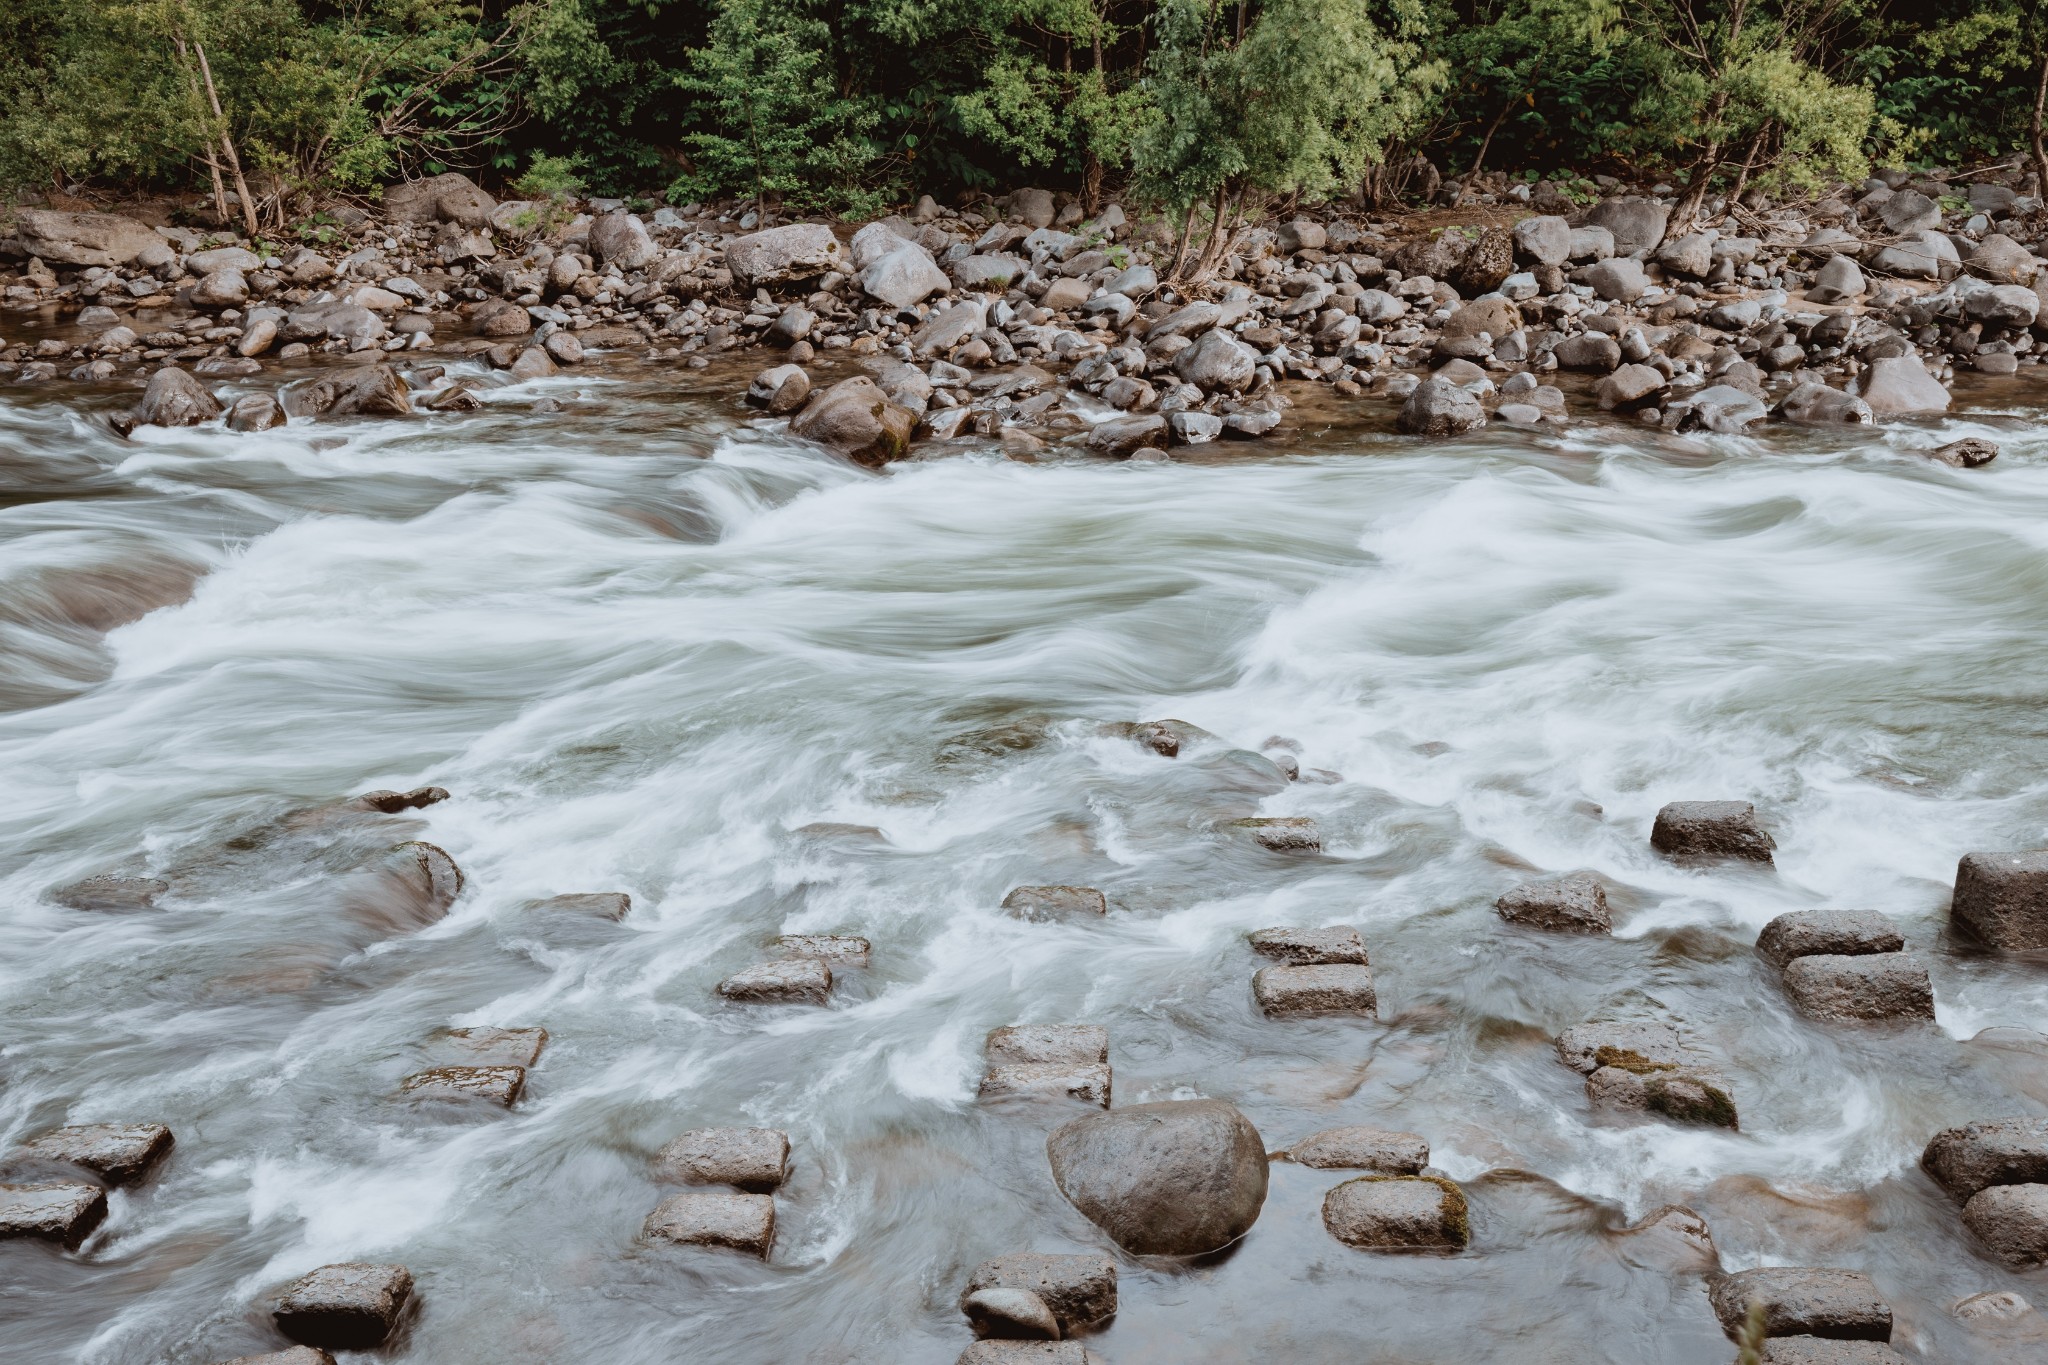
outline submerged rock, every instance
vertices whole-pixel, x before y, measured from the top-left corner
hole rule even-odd
[[[822,392],[813,394],[789,424],[792,434],[827,446],[852,462],[874,468],[907,454],[917,416],[908,408],[889,399],[872,379],[862,374],[843,380]]]
[[[1020,886],[1009,892],[1002,901],[1002,908],[1013,916],[1030,921],[1048,921],[1074,917],[1105,916],[1107,911],[1106,899],[1100,889],[1066,886]]]
[[[401,1083],[401,1092],[411,1099],[436,1101],[483,1102],[509,1109],[515,1104],[523,1091],[527,1069],[516,1065],[488,1065],[484,1066],[446,1066],[431,1068],[407,1077]]]
[[[1230,827],[1247,832],[1258,845],[1272,852],[1320,852],[1322,847],[1319,829],[1314,819],[1302,817],[1258,817],[1231,821]]]
[[[1287,1154],[1297,1164],[1324,1169],[1363,1169],[1387,1174],[1418,1175],[1429,1163],[1428,1141],[1417,1134],[1360,1126],[1348,1126],[1318,1131],[1294,1144]]]
[[[1376,1019],[1376,995],[1370,967],[1353,964],[1326,964],[1318,965],[1275,965],[1258,970],[1253,979],[1253,994],[1261,1010],[1270,1018],[1288,1018],[1324,1015],[1351,1015]]]
[[[717,994],[735,1002],[823,1005],[828,1001],[833,979],[832,972],[825,962],[812,958],[792,958],[758,964],[733,974],[718,983]]]
[[[1667,1025],[1651,1022],[1588,1022],[1566,1030],[1557,1040],[1558,1053],[1565,1064],[1586,1075],[1603,1066],[1618,1066],[1626,1069],[1673,1068],[1690,1064],[1693,1056],[1684,1049],[1676,1032]]]
[[[188,371],[174,366],[166,366],[152,375],[141,397],[120,426],[125,431],[142,426],[182,427],[196,425],[220,416],[222,408],[215,396]]]
[[[1186,1256],[1218,1251],[1244,1235],[1256,1220],[1266,1195],[1268,1173],[1263,1139],[1241,1112],[1225,1101],[1206,1099],[1145,1104],[1075,1120],[1054,1131],[1046,1143],[1054,1178],[1065,1198],[1133,1255]]]
[[[962,1306],[976,1335],[983,1338],[1057,1340],[1062,1336],[1058,1321],[1048,1305],[1036,1293],[1020,1288],[991,1287],[971,1291],[963,1297]]]
[[[1930,458],[1957,468],[1976,468],[1988,463],[1997,457],[1999,450],[1997,444],[1986,439],[1972,437],[1949,443],[1928,452]]]
[[[1486,421],[1484,409],[1473,394],[1456,384],[1434,376],[1418,385],[1406,399],[1397,420],[1397,428],[1405,433],[1437,437],[1454,436],[1484,426]]]
[[[1763,1306],[1767,1337],[1796,1336],[1889,1341],[1892,1329],[1892,1311],[1867,1275],[1853,1270],[1780,1267],[1765,1267],[1723,1276],[1709,1286],[1709,1299],[1718,1319],[1732,1338],[1740,1332],[1753,1302]]]
[[[369,1350],[385,1342],[413,1299],[413,1278],[405,1266],[388,1264],[343,1263],[321,1267],[288,1286],[273,1316],[278,1328],[288,1339],[308,1345],[339,1350]]]
[[[69,908],[83,910],[125,910],[153,908],[157,899],[169,891],[169,884],[159,879],[106,876],[94,876],[54,890],[49,894],[53,901]]]

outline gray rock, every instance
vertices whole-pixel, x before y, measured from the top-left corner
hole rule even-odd
[[[1021,1288],[992,1287],[968,1292],[961,1304],[977,1337],[1003,1339],[1058,1340],[1062,1335],[1058,1321],[1048,1305],[1035,1293]]]
[[[913,352],[923,359],[948,352],[985,328],[987,324],[987,306],[979,300],[965,300],[933,313],[908,339]]]
[[[1211,302],[1199,300],[1187,304],[1164,317],[1156,320],[1146,329],[1146,339],[1152,341],[1178,336],[1192,336],[1215,327],[1223,317],[1223,307]]]
[[[1827,909],[1789,912],[1772,919],[1762,931],[1755,947],[1760,955],[1782,969],[1797,957],[1819,954],[1844,955],[1897,953],[1904,949],[1905,940],[1893,920],[1875,911]]]
[[[799,365],[787,364],[762,371],[750,382],[745,401],[752,405],[763,408],[771,415],[783,415],[801,408],[810,395],[811,387],[808,375]]]
[[[1657,403],[1667,390],[1669,382],[1660,370],[1646,364],[1625,364],[1601,379],[1595,389],[1597,399],[1602,409],[1630,411]]]
[[[1726,434],[1741,434],[1768,415],[1762,400],[1753,394],[1729,384],[1717,384],[1698,390],[1689,397],[1670,401],[1666,408],[1666,424],[1676,430],[1704,430]]]
[[[149,425],[168,427],[193,426],[219,416],[222,410],[218,399],[188,371],[167,365],[152,375],[141,398],[129,415],[130,427]]]
[[[526,1068],[516,1065],[493,1065],[489,1066],[447,1066],[431,1068],[407,1077],[401,1082],[400,1091],[412,1099],[461,1103],[482,1102],[510,1109],[522,1094],[526,1076]]]
[[[393,220],[415,224],[447,222],[474,229],[487,226],[497,201],[466,176],[455,171],[436,176],[387,186],[383,195],[383,213]]]
[[[1610,933],[1612,922],[1603,883],[1596,874],[1582,870],[1555,879],[1527,882],[1496,900],[1496,911],[1507,921],[1549,930],[1589,933]]]
[[[1151,265],[1137,264],[1125,269],[1111,279],[1105,287],[1108,292],[1141,301],[1157,291],[1158,285],[1157,273]]]
[[[285,425],[287,420],[282,408],[269,393],[246,394],[235,401],[228,414],[227,424],[230,430],[241,432],[253,432],[266,430]]]
[[[1963,263],[1973,276],[1995,283],[2025,285],[2032,284],[2041,270],[2041,262],[2024,247],[2005,234],[1992,233],[1985,236]]]
[[[1303,250],[1322,250],[1327,244],[1327,232],[1321,224],[1305,219],[1297,219],[1279,227],[1276,232],[1276,242],[1282,254],[1291,256]]]
[[[1692,232],[1671,240],[1655,250],[1653,258],[1667,273],[1703,280],[1713,269],[1715,234],[1700,232]]]
[[[1273,852],[1286,853],[1315,852],[1321,849],[1319,829],[1314,820],[1306,817],[1255,817],[1230,821],[1229,828],[1245,831],[1259,846]]]
[[[679,1135],[661,1148],[654,1160],[655,1179],[682,1183],[731,1185],[748,1192],[767,1193],[779,1187],[786,1179],[789,1148],[787,1133],[763,1128],[717,1128],[692,1130]]]
[[[1806,291],[1806,297],[1814,303],[1836,303],[1861,297],[1867,291],[1867,284],[1861,270],[1849,255],[1833,255],[1823,264]]]
[[[1616,248],[1615,238],[1607,228],[1599,226],[1582,226],[1571,230],[1568,260],[1574,261],[1607,259],[1614,255]]]
[[[860,275],[861,287],[867,295],[897,309],[907,308],[933,294],[946,292],[950,287],[950,280],[923,246],[906,241],[868,266]]]
[[[68,1249],[76,1249],[106,1217],[107,1207],[106,1193],[97,1185],[73,1182],[44,1182],[0,1185],[0,1241],[26,1239],[58,1242]]]
[[[1653,250],[1663,241],[1669,222],[1669,208],[1652,200],[1631,197],[1602,201],[1586,213],[1584,221],[1587,226],[1605,227],[1612,235],[1615,251],[1623,255]]]
[[[16,1155],[29,1160],[65,1163],[90,1172],[109,1186],[119,1187],[139,1183],[168,1155],[175,1142],[170,1128],[160,1123],[73,1125],[52,1131],[23,1144]]]
[[[1867,425],[1875,421],[1875,415],[1869,405],[1862,399],[1816,381],[1801,384],[1781,401],[1778,410],[1780,416],[1799,423],[1814,425]]]
[[[1925,967],[1908,953],[1895,952],[1857,955],[1818,954],[1799,957],[1787,966],[1784,977],[1786,988],[1801,1012],[1813,1018],[1833,1020],[1867,1020],[1909,1018],[1934,1019],[1930,980]]]
[[[191,289],[191,301],[195,307],[217,311],[225,309],[242,307],[250,298],[250,288],[242,270],[231,267],[225,267],[206,274]]]
[[[1937,231],[1924,231],[1884,247],[1871,258],[1870,264],[1876,272],[1911,279],[1934,279],[1952,277],[1960,268],[1960,258],[1950,238]]]
[[[1485,425],[1485,412],[1478,399],[1467,390],[1447,380],[1432,376],[1418,385],[1405,401],[1396,425],[1402,432],[1437,437],[1459,435]]]
[[[992,1030],[985,1045],[987,1068],[979,1088],[980,1098],[1031,1097],[1065,1097],[1104,1107],[1111,1103],[1112,1075],[1107,1060],[1108,1030],[1096,1025],[1016,1025]]]
[[[1092,453],[1113,458],[1127,458],[1140,449],[1163,449],[1167,443],[1167,419],[1155,413],[1107,420],[1099,423],[1090,430],[1086,444]]]
[[[848,262],[848,253],[826,225],[803,223],[768,229],[733,239],[725,243],[725,261],[737,287],[749,291],[762,285],[818,276],[844,267]]]
[[[678,1245],[723,1247],[767,1259],[773,1243],[776,1204],[770,1195],[716,1191],[688,1191],[663,1198],[643,1223],[643,1235],[652,1240]]]
[[[1114,1316],[1118,1305],[1118,1281],[1115,1263],[1102,1254],[1058,1254],[1016,1253],[985,1260],[974,1271],[963,1294],[963,1310],[967,1297],[992,1289],[1012,1289],[1032,1293],[1049,1308],[1063,1337]]]
[[[1852,1340],[1889,1341],[1892,1328],[1892,1312],[1867,1275],[1852,1270],[1778,1267],[1766,1267],[1724,1276],[1709,1285],[1710,1302],[1723,1327],[1733,1338],[1741,1329],[1753,1302],[1764,1306],[1766,1337],[1805,1336]]]
[[[1227,438],[1241,440],[1256,439],[1267,435],[1279,425],[1282,415],[1275,409],[1260,407],[1249,407],[1233,412],[1224,418],[1222,434]]]
[[[1605,373],[1615,370],[1621,363],[1621,350],[1617,340],[1604,334],[1587,332],[1565,337],[1556,342],[1553,353],[1560,368],[1569,370]]]
[[[1842,1340],[1811,1336],[1787,1336],[1766,1339],[1761,1354],[1762,1365],[1908,1365],[1907,1361],[1887,1344],[1865,1340]]]
[[[2017,330],[2033,325],[2040,307],[2040,298],[2032,287],[2018,284],[2002,284],[1978,289],[1965,300],[1964,309],[1965,315],[1994,326]]]
[[[1738,801],[1671,802],[1657,812],[1650,841],[1653,848],[1669,857],[1684,859],[1731,858],[1771,864],[1775,843],[1757,821],[1753,803]]]
[[[1453,1252],[1464,1249],[1470,1241],[1469,1211],[1461,1189],[1447,1179],[1418,1176],[1366,1176],[1344,1182],[1327,1193],[1322,1208],[1324,1225],[1333,1237],[1351,1247],[1376,1251],[1426,1251]]]
[[[1213,414],[1190,409],[1181,409],[1168,414],[1170,443],[1177,445],[1189,445],[1204,444],[1215,440],[1223,432],[1223,419]]]
[[[23,209],[16,212],[11,231],[23,254],[54,265],[116,267],[138,262],[138,257],[165,249],[165,240],[149,227],[120,215]]]
[[[889,399],[870,377],[852,376],[813,396],[790,421],[790,432],[796,436],[824,444],[855,463],[873,468],[906,455],[917,418],[909,409]]]
[[[1631,257],[1618,256],[1586,266],[1582,273],[1583,282],[1592,287],[1597,298],[1616,302],[1632,302],[1649,288],[1649,280],[1640,262]]]
[[[1513,228],[1513,237],[1518,257],[1533,264],[1560,266],[1571,258],[1572,230],[1565,218],[1554,216],[1535,216],[1518,221]]]
[[[782,956],[818,958],[830,962],[839,962],[851,966],[865,967],[870,964],[871,942],[865,937],[847,935],[795,934],[777,936],[768,945]]]
[[[2048,849],[2013,853],[1970,853],[1959,862],[1950,915],[1951,923],[1987,946],[2003,951],[2035,951],[2048,949]]]
[[[201,276],[220,270],[230,268],[245,272],[261,267],[262,259],[253,252],[241,247],[227,246],[192,253],[185,258],[185,266],[188,272]]]
[[[1272,928],[1256,931],[1249,935],[1249,943],[1255,953],[1293,965],[1344,964],[1370,965],[1367,950],[1357,929],[1347,924],[1310,929]]]
[[[1173,371],[1185,381],[1196,385],[1206,392],[1241,392],[1253,379],[1258,359],[1257,353],[1221,329],[1211,329],[1174,358]]]
[[[1958,1201],[1965,1201],[1985,1188],[2002,1185],[2030,1185],[2048,1183],[2048,1118],[2028,1117],[1974,1122],[1941,1131],[1927,1144],[1920,1163],[1930,1176]]]
[[[1260,969],[1253,978],[1253,994],[1262,1011],[1270,1018],[1287,1018],[1325,1015],[1353,1015],[1376,1019],[1376,996],[1370,968],[1360,964],[1321,964],[1313,965],[1277,965]]]
[[[1962,1221],[1996,1258],[2014,1269],[2024,1269],[2048,1263],[2048,1184],[1999,1184],[1982,1189],[1968,1200],[1963,1209]]]
[[[952,263],[949,268],[953,280],[960,288],[979,290],[1003,290],[1020,280],[1029,269],[1029,263],[1019,256],[1008,254],[976,254]]]
[[[1101,1359],[1077,1342],[1067,1341],[1052,1342],[985,1339],[974,1342],[958,1358],[956,1365],[1101,1365]]]
[[[1675,1031],[1662,1023],[1617,1021],[1584,1023],[1566,1030],[1556,1041],[1561,1061],[1585,1075],[1603,1066],[1616,1066],[1632,1070],[1682,1068],[1692,1060]]]
[[[639,216],[621,210],[599,215],[591,224],[588,241],[600,266],[616,265],[620,270],[628,272],[643,269],[659,256],[660,252]]]
[[[1108,903],[1099,889],[1069,886],[1021,886],[1009,891],[1002,903],[1002,908],[1014,916],[1031,921],[1045,921],[1075,917],[1100,917],[1106,914]]]
[[[1034,229],[1048,228],[1054,221],[1056,211],[1053,197],[1050,191],[1038,188],[1024,188],[1013,191],[1007,201],[1007,213],[1009,217]]]
[[[1319,1131],[1294,1144],[1287,1155],[1298,1164],[1321,1169],[1363,1169],[1386,1174],[1415,1175],[1429,1165],[1429,1145],[1421,1135],[1362,1126],[1348,1126]]]
[[[413,1298],[413,1277],[403,1265],[340,1262],[317,1269],[287,1286],[273,1315],[278,1329],[289,1339],[306,1345],[337,1350],[368,1350],[380,1345],[389,1337]]]
[[[758,964],[733,974],[718,983],[717,990],[722,997],[736,1002],[823,1005],[828,1001],[832,983],[832,972],[827,964],[820,960],[796,958]]]
[[[1255,1222],[1265,1198],[1268,1176],[1264,1140],[1241,1112],[1225,1101],[1206,1099],[1140,1105],[1075,1120],[1054,1131],[1046,1144],[1054,1178],[1064,1196],[1129,1254],[1181,1256],[1215,1252],[1241,1238]]]
[[[153,908],[156,899],[169,891],[169,884],[158,879],[96,876],[53,890],[49,895],[55,903],[78,910],[127,910]]]
[[[1941,209],[1937,202],[1918,191],[1909,189],[1896,192],[1884,201],[1877,212],[1888,231],[1903,236],[1940,228],[1942,221]]]

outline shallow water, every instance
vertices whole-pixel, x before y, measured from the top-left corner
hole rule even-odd
[[[348,1258],[409,1264],[423,1307],[399,1356],[429,1362],[951,1362],[970,1339],[955,1298],[976,1262],[1006,1251],[1110,1248],[1051,1186],[1043,1136],[1079,1109],[976,1103],[982,1036],[1002,1023],[1089,1021],[1109,1026],[1117,1103],[1209,1094],[1239,1103],[1273,1149],[1339,1122],[1417,1130],[1473,1200],[1474,1248],[1452,1258],[1371,1257],[1328,1237],[1317,1208],[1341,1174],[1277,1164],[1263,1217],[1239,1247],[1192,1267],[1120,1258],[1122,1312],[1089,1346],[1112,1362],[1726,1362],[1697,1261],[1628,1224],[1672,1201],[1705,1215],[1722,1263],[1864,1267],[1895,1306],[1898,1348],[1920,1361],[2039,1360],[2044,1342],[1955,1320],[1956,1298],[2004,1288],[2048,1304],[2048,1271],[2015,1276],[1980,1257],[1916,1157],[1934,1130],[1974,1118],[2048,1111],[2048,967],[1960,952],[1942,927],[1958,854],[2048,843],[2048,440],[2031,405],[1871,433],[1675,440],[1608,425],[1421,445],[1302,411],[1295,441],[1169,464],[1009,463],[990,450],[865,473],[744,420],[730,376],[569,377],[497,392],[484,412],[401,422],[111,436],[96,403],[59,388],[0,396],[0,1145],[66,1122],[164,1120],[179,1146],[78,1254],[0,1244],[0,1354],[11,1360],[193,1365],[277,1346],[265,1296],[304,1269]],[[1838,905],[1889,912],[1934,974],[1936,1027],[1829,1027],[1796,1016],[1749,944],[1783,910]],[[653,1149],[686,1127],[785,1127],[795,1150],[772,1261],[642,1244]],[[1734,1080],[1740,1134],[1597,1118],[1549,1038],[1599,1016],[1670,1018]],[[1247,930],[1343,922],[1371,945],[1381,1020],[1266,1022],[1250,1001]],[[393,1098],[450,1026],[545,1026],[552,1040],[512,1113],[448,1115]],[[779,932],[838,932],[875,941],[824,1010],[724,1006],[712,989]],[[1685,798],[1752,798],[1780,846],[1776,871],[1673,868],[1646,847],[1655,808]],[[447,917],[419,928],[365,911],[353,865],[406,837],[448,848],[469,880]],[[1588,867],[1615,887],[1612,940],[1549,936],[1504,926],[1491,902],[1530,873]],[[1020,923],[996,908],[1017,883],[1098,885],[1114,907],[1099,925]],[[51,888],[96,873],[163,876],[173,891],[150,912],[78,912],[48,903]],[[454,800],[349,826],[300,816],[373,788],[436,783]],[[1278,856],[1244,844],[1223,823],[1249,814],[1314,816],[1325,852]],[[1216,735],[1169,761],[1100,728],[1171,715]],[[535,916],[536,896],[630,891],[622,925]],[[2005,445],[1989,468],[1955,472],[1911,452],[1970,433]],[[1277,736],[1341,781],[1288,783],[1260,749]],[[947,742],[1004,726],[1027,747]]]

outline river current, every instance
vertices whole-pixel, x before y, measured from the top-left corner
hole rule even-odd
[[[0,1243],[0,1358],[43,1365],[194,1365],[279,1347],[265,1295],[329,1261],[402,1261],[419,1281],[420,1315],[390,1357],[444,1365],[947,1365],[971,1340],[956,1299],[978,1261],[1014,1250],[1114,1250],[1051,1184],[1043,1139],[1082,1107],[977,1102],[986,1032],[1019,1021],[1106,1024],[1117,1105],[1207,1094],[1239,1104],[1273,1149],[1342,1122],[1416,1131],[1472,1201],[1473,1248],[1454,1257],[1374,1257],[1328,1236],[1318,1206],[1343,1173],[1276,1163],[1263,1215],[1238,1247],[1190,1266],[1120,1257],[1122,1311],[1087,1344],[1111,1363],[1727,1362],[1696,1252],[1629,1225],[1673,1202],[1705,1218],[1725,1269],[1789,1263],[1867,1269],[1895,1308],[1895,1345],[1916,1361],[2042,1360],[2042,1337],[1951,1315],[1962,1296],[2011,1288],[2048,1307],[2048,1280],[1985,1260],[1916,1159],[1935,1130],[1977,1118],[2048,1113],[2048,969],[1961,951],[1944,929],[1957,857],[2048,842],[2048,433],[2002,389],[1959,417],[1868,431],[1677,439],[1610,423],[1424,443],[1301,408],[1294,439],[1167,463],[1011,462],[986,445],[868,473],[745,417],[734,374],[620,371],[491,390],[482,412],[228,434],[217,427],[113,436],[103,403],[65,389],[0,389],[0,1147],[66,1122],[168,1122],[178,1146],[80,1251]],[[1933,972],[1935,1025],[1826,1026],[1798,1016],[1750,945],[1777,913],[1837,905],[1889,913]],[[785,1128],[793,1156],[770,1260],[643,1242],[654,1149],[685,1128]],[[1591,1017],[1671,1019],[1733,1080],[1739,1133],[1596,1116],[1550,1039]],[[434,784],[452,799],[378,824],[378,841],[431,840],[467,874],[447,916],[423,925],[365,920],[313,813],[367,790]],[[1266,1020],[1251,1001],[1251,929],[1353,923],[1371,948],[1380,1019]],[[545,1027],[551,1039],[511,1112],[431,1113],[395,1097],[450,1027]],[[727,1005],[713,987],[793,932],[865,934],[874,948],[821,1009]],[[1674,867],[1648,849],[1650,817],[1666,800],[1751,799],[1780,846],[1775,870]],[[1551,936],[1503,924],[1492,901],[1528,876],[1585,867],[1611,885],[1613,937]],[[1100,923],[1025,923],[998,908],[1014,885],[1099,886],[1112,907]],[[50,888],[108,872],[171,883],[154,910],[81,912],[51,902]],[[1245,815],[1313,817],[1322,853],[1270,853],[1230,830]],[[1104,727],[1171,716],[1215,735],[1168,760]],[[629,892],[622,923],[535,915],[536,897]],[[2003,444],[1993,465],[1955,471],[1914,452],[1968,434]]]

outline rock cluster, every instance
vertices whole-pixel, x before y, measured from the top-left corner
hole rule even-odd
[[[786,935],[774,940],[776,956],[724,978],[716,987],[719,996],[738,1003],[823,1005],[828,1002],[834,981],[833,961],[844,967],[866,967],[871,949],[865,938],[834,935]]]
[[[978,1091],[983,1099],[1015,1097],[1063,1097],[1107,1108],[1111,1101],[1112,1075],[1108,1059],[1108,1032],[1100,1025],[1014,1025],[992,1030],[985,1044],[986,1069]]]
[[[1653,1021],[1586,1022],[1565,1031],[1556,1041],[1560,1060],[1585,1076],[1588,1101],[1594,1108],[1623,1113],[1652,1112],[1677,1121],[1733,1129],[1739,1126],[1736,1106],[1725,1082],[1703,1067],[1670,1026]]]
[[[1925,1172],[1962,1205],[1962,1221],[1995,1258],[2018,1269],[2048,1263],[2048,1118],[2014,1118],[1975,1122],[1942,1131],[1929,1141],[1920,1161]]]
[[[658,1180],[697,1185],[728,1185],[732,1190],[688,1190],[663,1198],[645,1220],[642,1234],[650,1239],[676,1245],[713,1246],[741,1251],[767,1260],[772,1246],[776,1217],[773,1194],[786,1180],[790,1144],[786,1132],[766,1129],[736,1128],[690,1130],[669,1141],[655,1156],[655,1175]]]
[[[1887,917],[1870,911],[1819,910],[1791,912],[1771,920],[1758,939],[1758,953],[1782,971],[1786,991],[1803,1014],[1823,1020],[1934,1019],[1933,998],[1928,972],[1919,960],[1904,951],[1905,938]]]
[[[539,1028],[452,1029],[438,1049],[461,1060],[431,1067],[406,1077],[400,1084],[400,1092],[411,1100],[462,1103],[481,1102],[510,1110],[524,1092],[529,1068],[536,1064],[549,1035]]]
[[[1711,1305],[1730,1338],[1739,1337],[1753,1309],[1761,1309],[1766,1339],[1764,1360],[1834,1365],[1884,1365],[1905,1360],[1887,1346],[1893,1330],[1893,1312],[1867,1275],[1853,1270],[1780,1267],[1768,1267],[1719,1276],[1707,1286]]]
[[[145,1180],[166,1157],[175,1143],[171,1130],[161,1123],[72,1125],[47,1132],[22,1144],[4,1162],[5,1183],[0,1183],[0,1240],[29,1238],[54,1242],[74,1250],[103,1222],[107,1212],[106,1189],[132,1186]]]
[[[1377,1016],[1376,995],[1366,947],[1354,926],[1341,925],[1309,930],[1277,928],[1258,931],[1249,937],[1254,953],[1275,960],[1274,965],[1260,968],[1252,978],[1254,1000],[1269,1019],[1324,1015]]]

